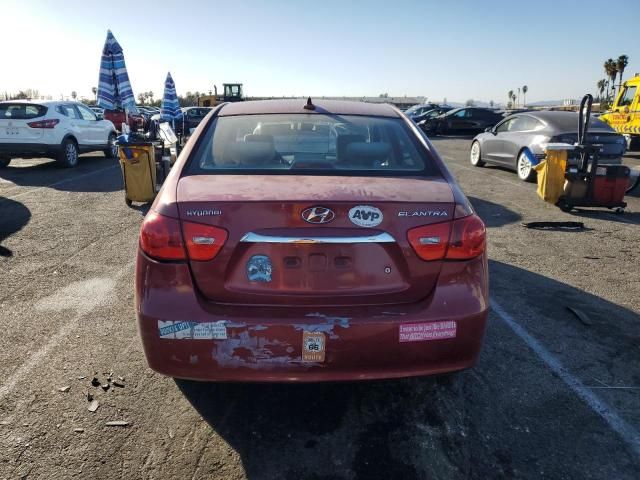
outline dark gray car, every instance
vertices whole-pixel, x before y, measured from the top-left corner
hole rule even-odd
[[[578,139],[578,113],[559,111],[541,111],[516,114],[509,116],[489,130],[476,136],[471,144],[470,159],[472,165],[480,167],[487,163],[505,166],[516,171],[521,180],[530,181],[535,178],[535,172],[525,152],[525,148],[529,149],[533,155],[540,159],[544,158],[546,143],[576,143]],[[626,148],[624,138],[603,122],[592,117],[589,129],[589,142],[596,144],[601,144],[600,163],[607,164],[619,164]],[[569,161],[575,160],[570,153]]]

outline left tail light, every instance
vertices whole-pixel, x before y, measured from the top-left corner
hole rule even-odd
[[[28,122],[27,125],[32,128],[36,128],[51,129],[55,127],[59,122],[59,120],[57,119],[46,119],[48,120],[43,120],[31,122]]]
[[[228,235],[226,230],[218,227],[190,222],[183,222],[182,225],[184,237],[189,258],[196,261],[208,261],[213,259],[221,250],[227,239]]]
[[[181,234],[179,221],[175,219],[161,215],[151,211],[146,216],[142,224],[140,234],[140,247],[150,257],[160,260],[186,260],[186,254]]]

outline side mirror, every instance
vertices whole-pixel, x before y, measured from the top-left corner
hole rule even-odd
[[[487,133],[490,133],[494,134],[496,133],[494,129],[494,127],[488,127],[483,130]]]
[[[623,112],[626,114],[628,114],[630,110],[629,107],[630,106],[626,106],[623,108]]]
[[[96,120],[101,121],[99,120],[104,120],[104,115],[100,113],[96,113],[95,116],[96,116]]]

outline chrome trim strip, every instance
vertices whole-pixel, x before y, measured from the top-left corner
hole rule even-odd
[[[302,237],[293,237],[275,236],[259,234],[253,232],[249,232],[240,239],[240,242],[263,243],[276,243],[313,244],[335,244],[376,243],[395,243],[395,239],[389,234],[385,232],[377,234],[365,236],[323,237],[316,236]]]

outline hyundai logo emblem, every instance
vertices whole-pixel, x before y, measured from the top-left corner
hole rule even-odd
[[[335,217],[335,213],[331,210],[325,207],[311,207],[304,210],[301,215],[303,220],[309,223],[314,224],[322,224],[331,222]]]

